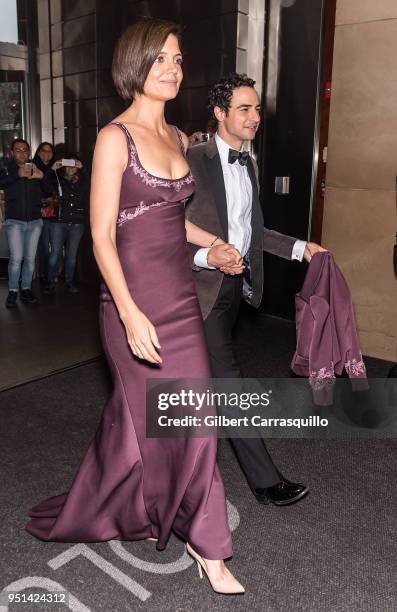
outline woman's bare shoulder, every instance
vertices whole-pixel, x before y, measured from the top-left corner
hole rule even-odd
[[[109,167],[119,167],[124,170],[128,161],[128,148],[126,145],[126,137],[121,128],[114,124],[109,123],[100,130],[97,136],[94,157],[98,163],[105,163]]]
[[[97,136],[97,142],[116,142],[120,141],[125,138],[122,130],[116,122],[112,122],[101,128]]]
[[[110,123],[103,127],[102,127],[98,134],[95,147],[97,156],[100,151],[106,153],[106,152],[114,154],[120,152],[123,159],[125,157],[127,148],[126,145],[126,136],[121,128],[113,123]]]

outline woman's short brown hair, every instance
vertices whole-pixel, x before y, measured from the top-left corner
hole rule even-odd
[[[174,34],[179,40],[180,30],[178,24],[170,21],[151,19],[147,19],[138,22],[129,27],[122,35],[117,42],[113,56],[112,75],[117,92],[124,99],[133,99],[134,95],[143,93],[145,81],[152,66],[162,48],[165,41],[170,34]]]

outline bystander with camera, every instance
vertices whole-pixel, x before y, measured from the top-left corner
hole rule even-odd
[[[206,132],[200,130],[193,133],[189,136],[189,147],[191,147],[201,143],[206,142],[212,138],[215,134],[217,130],[217,124],[213,119],[209,119],[207,123]]]
[[[43,182],[46,189],[49,193],[55,190],[59,193],[59,204],[58,217],[50,219],[50,240],[51,252],[49,261],[47,282],[44,293],[52,293],[55,288],[55,281],[61,260],[63,247],[65,247],[65,258],[64,267],[66,288],[71,293],[77,293],[78,289],[74,282],[78,248],[84,232],[85,201],[89,185],[88,176],[81,161],[75,156],[57,161],[52,166],[52,172],[47,173]]]
[[[30,146],[27,141],[19,138],[13,141],[11,148],[12,157],[10,163],[0,170],[0,189],[4,190],[5,196],[5,221],[9,252],[8,279],[8,294],[5,305],[10,308],[16,307],[19,289],[21,300],[28,304],[34,304],[38,301],[31,289],[32,280],[38,243],[42,229],[41,208],[41,202],[43,195],[41,184],[44,174],[30,159]]]

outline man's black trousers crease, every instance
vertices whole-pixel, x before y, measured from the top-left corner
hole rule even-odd
[[[230,378],[241,379],[242,377],[239,364],[233,348],[232,335],[233,328],[236,322],[242,297],[242,275],[237,276],[224,276],[220,291],[216,302],[211,312],[204,323],[212,373],[213,378]],[[251,488],[266,488],[274,485],[280,481],[280,476],[274,465],[263,440],[258,431],[258,437],[250,438],[230,438],[231,443]],[[243,381],[241,381],[241,392],[243,389]]]

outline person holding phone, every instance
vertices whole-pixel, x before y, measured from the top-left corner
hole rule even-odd
[[[52,171],[47,174],[43,182],[45,188],[51,193],[56,191],[59,195],[59,217],[49,219],[49,232],[51,251],[48,267],[47,283],[44,290],[45,293],[52,293],[55,288],[55,282],[62,254],[62,249],[65,244],[65,280],[67,291],[71,293],[77,293],[78,289],[74,283],[77,255],[78,249],[84,232],[85,210],[85,199],[87,195],[89,186],[87,174],[81,161],[76,157],[71,157],[53,162]]]
[[[38,243],[42,229],[41,202],[43,196],[41,187],[43,172],[30,159],[30,145],[26,140],[18,138],[14,140],[11,146],[12,159],[9,165],[1,169],[0,176],[0,189],[4,190],[5,196],[5,208],[6,228],[9,251],[8,278],[8,295],[6,301],[6,308],[16,308],[21,277],[21,288],[20,293],[21,301],[28,304],[34,304],[38,301],[31,289],[32,280]]]
[[[192,147],[196,145],[204,142],[208,142],[212,138],[213,138],[217,130],[217,123],[212,118],[207,122],[206,133],[200,130],[196,131],[189,136],[189,147]]]

